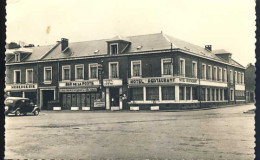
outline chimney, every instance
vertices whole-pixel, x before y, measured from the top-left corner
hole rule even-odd
[[[68,39],[64,38],[61,38],[61,51],[64,52],[68,47]]]
[[[205,49],[209,51],[212,51],[212,45],[205,45]]]

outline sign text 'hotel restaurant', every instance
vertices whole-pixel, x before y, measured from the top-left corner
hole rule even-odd
[[[157,78],[145,78],[131,79],[127,82],[130,84],[162,84],[166,83],[164,84],[171,83],[197,83],[197,80],[195,79],[180,78],[170,77],[161,77]]]

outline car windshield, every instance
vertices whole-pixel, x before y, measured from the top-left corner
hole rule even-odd
[[[5,104],[11,104],[15,101],[11,99],[7,99],[6,101],[5,99]]]

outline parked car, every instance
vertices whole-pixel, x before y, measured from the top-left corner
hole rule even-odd
[[[5,115],[12,114],[14,114],[18,116],[22,115],[26,115],[28,113],[32,113],[37,116],[38,114],[39,116],[40,108],[36,107],[38,106],[36,105],[27,98],[17,97],[7,97],[5,101]]]

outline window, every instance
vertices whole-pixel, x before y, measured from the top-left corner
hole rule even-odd
[[[83,80],[84,78],[84,65],[82,64],[78,65],[75,65],[75,79],[78,80]]]
[[[149,100],[159,100],[159,88],[157,87],[147,87],[146,90],[146,99]]]
[[[143,100],[143,88],[141,87],[137,87],[139,88],[131,88],[131,100]]]
[[[112,44],[110,46],[110,54],[113,55],[118,54],[118,44],[116,43]]]
[[[230,89],[230,100],[233,101],[234,99],[234,90],[232,89]]]
[[[162,89],[162,100],[174,100],[175,98],[175,87],[164,87],[160,88]]]
[[[181,86],[179,88],[179,100],[184,100],[185,94],[184,88],[185,87]]]
[[[118,62],[110,62],[109,65],[109,77],[112,78],[119,78],[119,72],[118,74],[119,71],[118,66]]]
[[[235,83],[237,83],[237,71],[233,72],[235,73]]]
[[[33,69],[26,69],[26,83],[33,83]]]
[[[217,67],[214,67],[213,72],[213,80],[217,80]]]
[[[98,77],[98,64],[96,63],[91,63],[93,64],[89,64],[89,79],[97,79]]]
[[[184,59],[180,59],[180,74],[181,76],[185,76],[185,60]]]
[[[223,75],[224,77],[223,78],[224,82],[227,82],[227,73],[225,67],[223,70]]]
[[[208,67],[208,79],[211,80],[212,80],[212,66],[210,64]]]
[[[186,87],[186,100],[191,100],[191,87]]]
[[[21,83],[21,71],[19,70],[14,70],[14,83]]]
[[[241,74],[242,73],[238,72],[238,78],[237,83],[240,84],[241,82]]]
[[[210,88],[207,88],[207,101],[208,101],[212,100],[210,98]]]
[[[192,87],[192,98],[193,100],[197,100],[198,99],[197,96],[197,87]]]
[[[201,101],[205,101],[206,95],[205,91],[206,93],[206,88],[202,88],[201,91]]]
[[[211,93],[212,95],[211,94],[212,100],[213,101],[215,101],[215,89],[213,88],[210,90],[212,91]]]
[[[222,81],[222,68],[219,68],[219,73],[218,71],[219,75],[219,81]]]
[[[218,99],[222,101],[223,99],[223,89],[219,89],[220,95],[220,99]]]
[[[172,66],[172,62],[171,58],[166,58],[168,59],[162,59],[161,62],[162,66],[161,64],[162,71],[162,75],[172,75],[172,70],[173,70]]]
[[[15,62],[20,62],[20,53],[15,53]]]
[[[202,79],[206,79],[206,65],[204,64],[202,64]]]
[[[219,99],[219,89],[216,89],[216,101],[220,100]]]
[[[64,66],[62,66],[62,80],[70,80],[70,66],[68,65]]]
[[[244,73],[241,73],[241,83],[244,84]]]
[[[226,89],[224,89],[224,100],[227,100],[228,98],[228,90]]]
[[[131,61],[131,76],[134,77],[141,77],[141,60],[137,60],[139,61]]]
[[[230,83],[233,83],[233,72],[234,71],[230,70]]]
[[[44,67],[44,82],[48,82],[52,81],[52,67]]]
[[[192,77],[197,78],[197,62],[193,61],[192,64]]]

